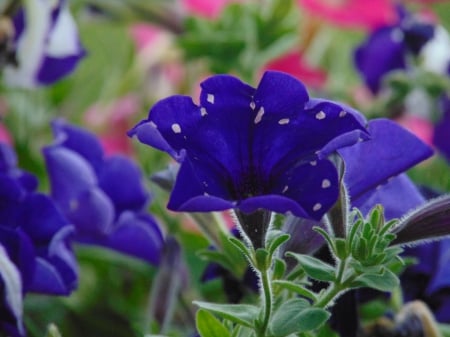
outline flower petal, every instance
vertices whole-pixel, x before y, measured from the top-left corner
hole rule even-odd
[[[143,209],[149,200],[149,194],[146,190],[143,180],[142,174],[138,166],[129,159],[123,156],[116,155],[105,159],[104,163],[98,177],[99,183],[99,187],[106,193],[113,203],[117,214],[121,213],[125,210],[133,210],[137,211]]]
[[[402,174],[390,179],[386,183],[359,196],[352,201],[352,206],[357,208],[364,214],[368,214],[369,212],[375,205],[380,204],[383,206],[385,218],[389,220],[396,218],[400,218],[406,214],[424,203],[424,198],[412,181],[408,178],[406,174]]]
[[[75,152],[65,148],[57,146],[47,146],[43,151],[51,186],[51,194],[52,196],[64,212],[70,209],[70,203],[79,196],[79,194],[96,186],[97,180],[95,173],[92,168],[85,159]]]
[[[396,233],[397,237],[394,239],[393,244],[402,244],[440,238],[446,236],[450,236],[450,195],[445,195],[427,202],[423,205],[409,214],[401,220],[396,229]]]
[[[6,310],[13,316],[14,323],[12,329],[17,331],[20,335],[24,335],[25,332],[22,321],[23,313],[23,298],[22,300],[23,292],[20,274],[14,263],[10,260],[5,248],[0,243],[0,283],[2,287],[2,291],[7,306]],[[0,326],[3,325],[0,321]]]
[[[280,213],[285,213],[290,212],[296,216],[319,220],[323,215],[336,201],[339,191],[337,172],[335,167],[329,160],[318,160],[306,164],[295,167],[273,181],[273,185],[267,196],[256,197],[247,199],[238,204],[239,209],[249,213],[259,208],[265,208]]]
[[[370,122],[368,128],[371,135],[371,140],[367,141],[345,148],[338,150],[345,162],[346,170],[344,177],[351,199],[354,201],[366,192],[375,188],[390,178],[403,172],[416,164],[432,155],[432,149],[411,133],[394,122],[386,119],[378,119]],[[408,149],[408,155],[405,157],[405,149]]]
[[[68,123],[62,119],[54,119],[51,124],[55,139],[54,145],[63,147],[75,152],[81,156],[93,167],[96,172],[98,172],[103,162],[103,150],[100,142],[94,134],[80,127]]]
[[[375,93],[379,91],[384,75],[393,70],[406,68],[405,53],[405,48],[403,33],[399,27],[392,26],[384,27],[377,30],[356,50],[354,55],[356,67],[360,73],[369,88]]]
[[[147,214],[139,214],[127,211],[127,212],[122,213],[119,219],[115,225],[115,228],[109,237],[106,245],[110,248],[121,252],[141,259],[154,265],[158,265],[161,257],[161,253],[164,243],[161,231],[153,218]]]

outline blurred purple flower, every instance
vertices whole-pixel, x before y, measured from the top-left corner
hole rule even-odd
[[[441,98],[440,110],[442,114],[438,122],[435,126],[433,136],[433,143],[444,157],[450,162],[450,99],[447,95]],[[450,74],[450,68],[449,71]]]
[[[10,336],[21,336],[25,334],[22,322],[22,296],[29,292],[33,292],[60,295],[68,295],[77,285],[77,264],[70,247],[70,238],[73,233],[73,229],[48,196],[36,192],[37,181],[34,176],[17,168],[17,161],[15,153],[9,145],[0,143],[0,279],[0,331],[4,331]]]
[[[417,264],[407,268],[401,276],[401,284],[405,301],[409,301],[419,299],[425,302],[430,308],[439,322],[444,323],[450,323],[450,239],[444,239],[444,240],[427,243],[418,246],[405,249],[405,256],[413,257],[417,259]]]
[[[130,136],[136,136],[141,142],[166,152],[182,164],[168,204],[169,210],[206,212],[233,208],[248,215],[262,208],[281,213],[291,212],[300,217],[319,219],[336,201],[339,189],[336,168],[327,156],[337,149],[350,145],[367,136],[367,132],[361,123],[341,105],[333,102],[311,100],[303,84],[287,74],[268,71],[263,76],[259,85],[256,89],[231,76],[225,75],[212,76],[201,84],[200,105],[195,105],[190,97],[177,95],[159,101],[150,111],[148,118],[142,121],[129,132]]]
[[[399,20],[396,24],[381,27],[373,31],[371,35],[356,49],[354,57],[355,64],[357,69],[372,92],[376,93],[380,90],[384,77],[391,71],[410,68],[409,59],[414,56],[421,56],[424,68],[431,71],[443,74],[447,72],[450,60],[450,46],[448,46],[450,39],[444,28],[425,20],[418,15],[413,15],[400,8]]]
[[[138,167],[127,157],[120,155],[105,157],[99,141],[93,133],[79,127],[69,124],[62,120],[55,120],[52,124],[55,139],[53,144],[44,148],[44,155],[51,185],[51,194],[58,206],[67,217],[76,227],[76,240],[82,243],[100,245],[144,260],[152,264],[158,264],[163,244],[163,238],[159,227],[154,218],[144,210],[149,202],[150,197],[144,186],[142,174]]]
[[[7,65],[4,70],[4,78],[7,84],[11,86],[30,88],[37,86],[51,84],[59,80],[73,71],[81,59],[86,55],[79,39],[76,24],[69,11],[67,0],[31,0],[25,2],[14,17],[13,22],[15,34],[14,39],[15,61]]]

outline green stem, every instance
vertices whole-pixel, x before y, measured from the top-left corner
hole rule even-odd
[[[345,283],[343,280],[344,273],[347,265],[347,259],[339,261],[339,267],[336,281],[331,284],[327,289],[323,295],[323,296],[319,297],[314,306],[320,308],[326,308],[335,298],[340,293],[346,288]]]
[[[265,337],[266,331],[269,323],[270,317],[272,310],[272,291],[269,274],[269,270],[265,270],[261,271],[262,294],[264,302],[264,315],[261,327],[257,333],[257,337]]]

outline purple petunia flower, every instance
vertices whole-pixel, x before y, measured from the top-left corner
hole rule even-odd
[[[22,296],[28,292],[62,295],[68,295],[77,285],[77,264],[70,247],[70,238],[74,230],[48,196],[36,192],[37,181],[34,176],[17,168],[17,160],[14,152],[8,145],[0,143],[0,285],[0,330],[12,336],[24,336],[24,329],[22,323]]]
[[[440,152],[447,160],[450,164],[450,98],[446,95],[441,98],[440,110],[442,114],[438,122],[435,126],[433,136],[433,143],[437,148]]]
[[[303,84],[287,74],[269,71],[264,74],[256,89],[231,76],[225,75],[212,76],[201,84],[200,104],[196,105],[190,97],[178,95],[159,101],[150,111],[148,118],[142,121],[128,133],[132,136],[136,136],[141,142],[166,152],[182,164],[180,168],[167,208],[178,211],[193,211],[206,212],[233,208],[244,214],[251,214],[261,209],[283,213],[290,212],[301,217],[320,219],[337,199],[339,189],[336,168],[327,156],[337,149],[350,145],[367,136],[367,132],[361,122],[342,106],[334,102],[311,100]]]
[[[395,70],[406,70],[411,67],[410,58],[420,56],[424,69],[441,74],[446,74],[450,63],[450,38],[446,30],[442,27],[425,21],[418,16],[406,12],[400,8],[400,19],[397,24],[381,27],[377,29],[356,49],[354,57],[355,65],[368,87],[373,93],[377,93],[380,89],[382,85],[382,81],[387,74]]]
[[[52,84],[73,71],[80,60],[85,56],[85,52],[79,40],[76,24],[69,11],[67,0],[32,0],[24,2],[24,7],[19,9],[13,20],[15,34],[12,48],[15,52],[15,61],[5,67],[4,72],[4,81],[11,86],[30,88],[36,86]]]
[[[56,120],[52,123],[55,139],[53,144],[44,148],[44,155],[51,185],[51,195],[60,209],[75,226],[76,230],[75,239],[81,243],[99,245],[139,258],[152,264],[158,264],[163,243],[163,238],[159,227],[154,218],[144,211],[150,198],[143,183],[141,170],[129,159],[120,155],[105,157],[99,141],[93,134],[84,129],[69,124],[61,120]]]

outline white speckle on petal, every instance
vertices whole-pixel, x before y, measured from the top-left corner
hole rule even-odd
[[[207,101],[212,104],[214,104],[215,98],[213,94],[208,94],[207,97]]]
[[[204,192],[203,195],[206,196],[211,196],[206,192]]]
[[[325,188],[323,189],[328,188],[332,185],[331,184],[330,180],[326,179],[325,178],[322,182],[322,186],[321,184],[322,188]]]
[[[315,115],[316,119],[321,120],[326,118],[326,114],[322,111],[319,112]]]
[[[318,203],[316,203],[313,207],[313,211],[318,211],[322,208],[322,204]]]
[[[203,117],[207,115],[208,114],[206,108],[202,107],[200,109],[201,116]]]
[[[256,107],[256,103],[253,101],[251,101],[250,103],[250,107],[253,111]]]
[[[392,41],[397,42],[402,42],[404,38],[404,34],[402,30],[399,28],[393,29],[390,35]]]
[[[278,124],[283,125],[289,124],[290,120],[289,118],[282,118],[284,119],[280,119],[278,122]]]
[[[341,118],[345,116],[346,116],[347,112],[345,110],[341,110],[339,114],[339,118],[340,116]]]
[[[203,181],[203,185],[206,187],[208,187],[208,183],[205,181]]]
[[[177,134],[181,133],[181,126],[177,123],[173,123],[175,124],[172,124],[171,128],[173,132]]]
[[[283,193],[287,192],[288,188],[289,188],[287,184],[286,187],[285,185],[282,191],[282,193]]]
[[[254,120],[255,125],[256,124],[258,123],[262,120],[262,116],[263,116],[265,112],[263,107],[261,107],[258,112]]]
[[[157,128],[157,124],[152,121],[150,121],[149,124],[150,125],[156,129]]]
[[[312,166],[316,166],[317,165],[317,161],[313,160],[315,161],[311,161],[310,164]]]

